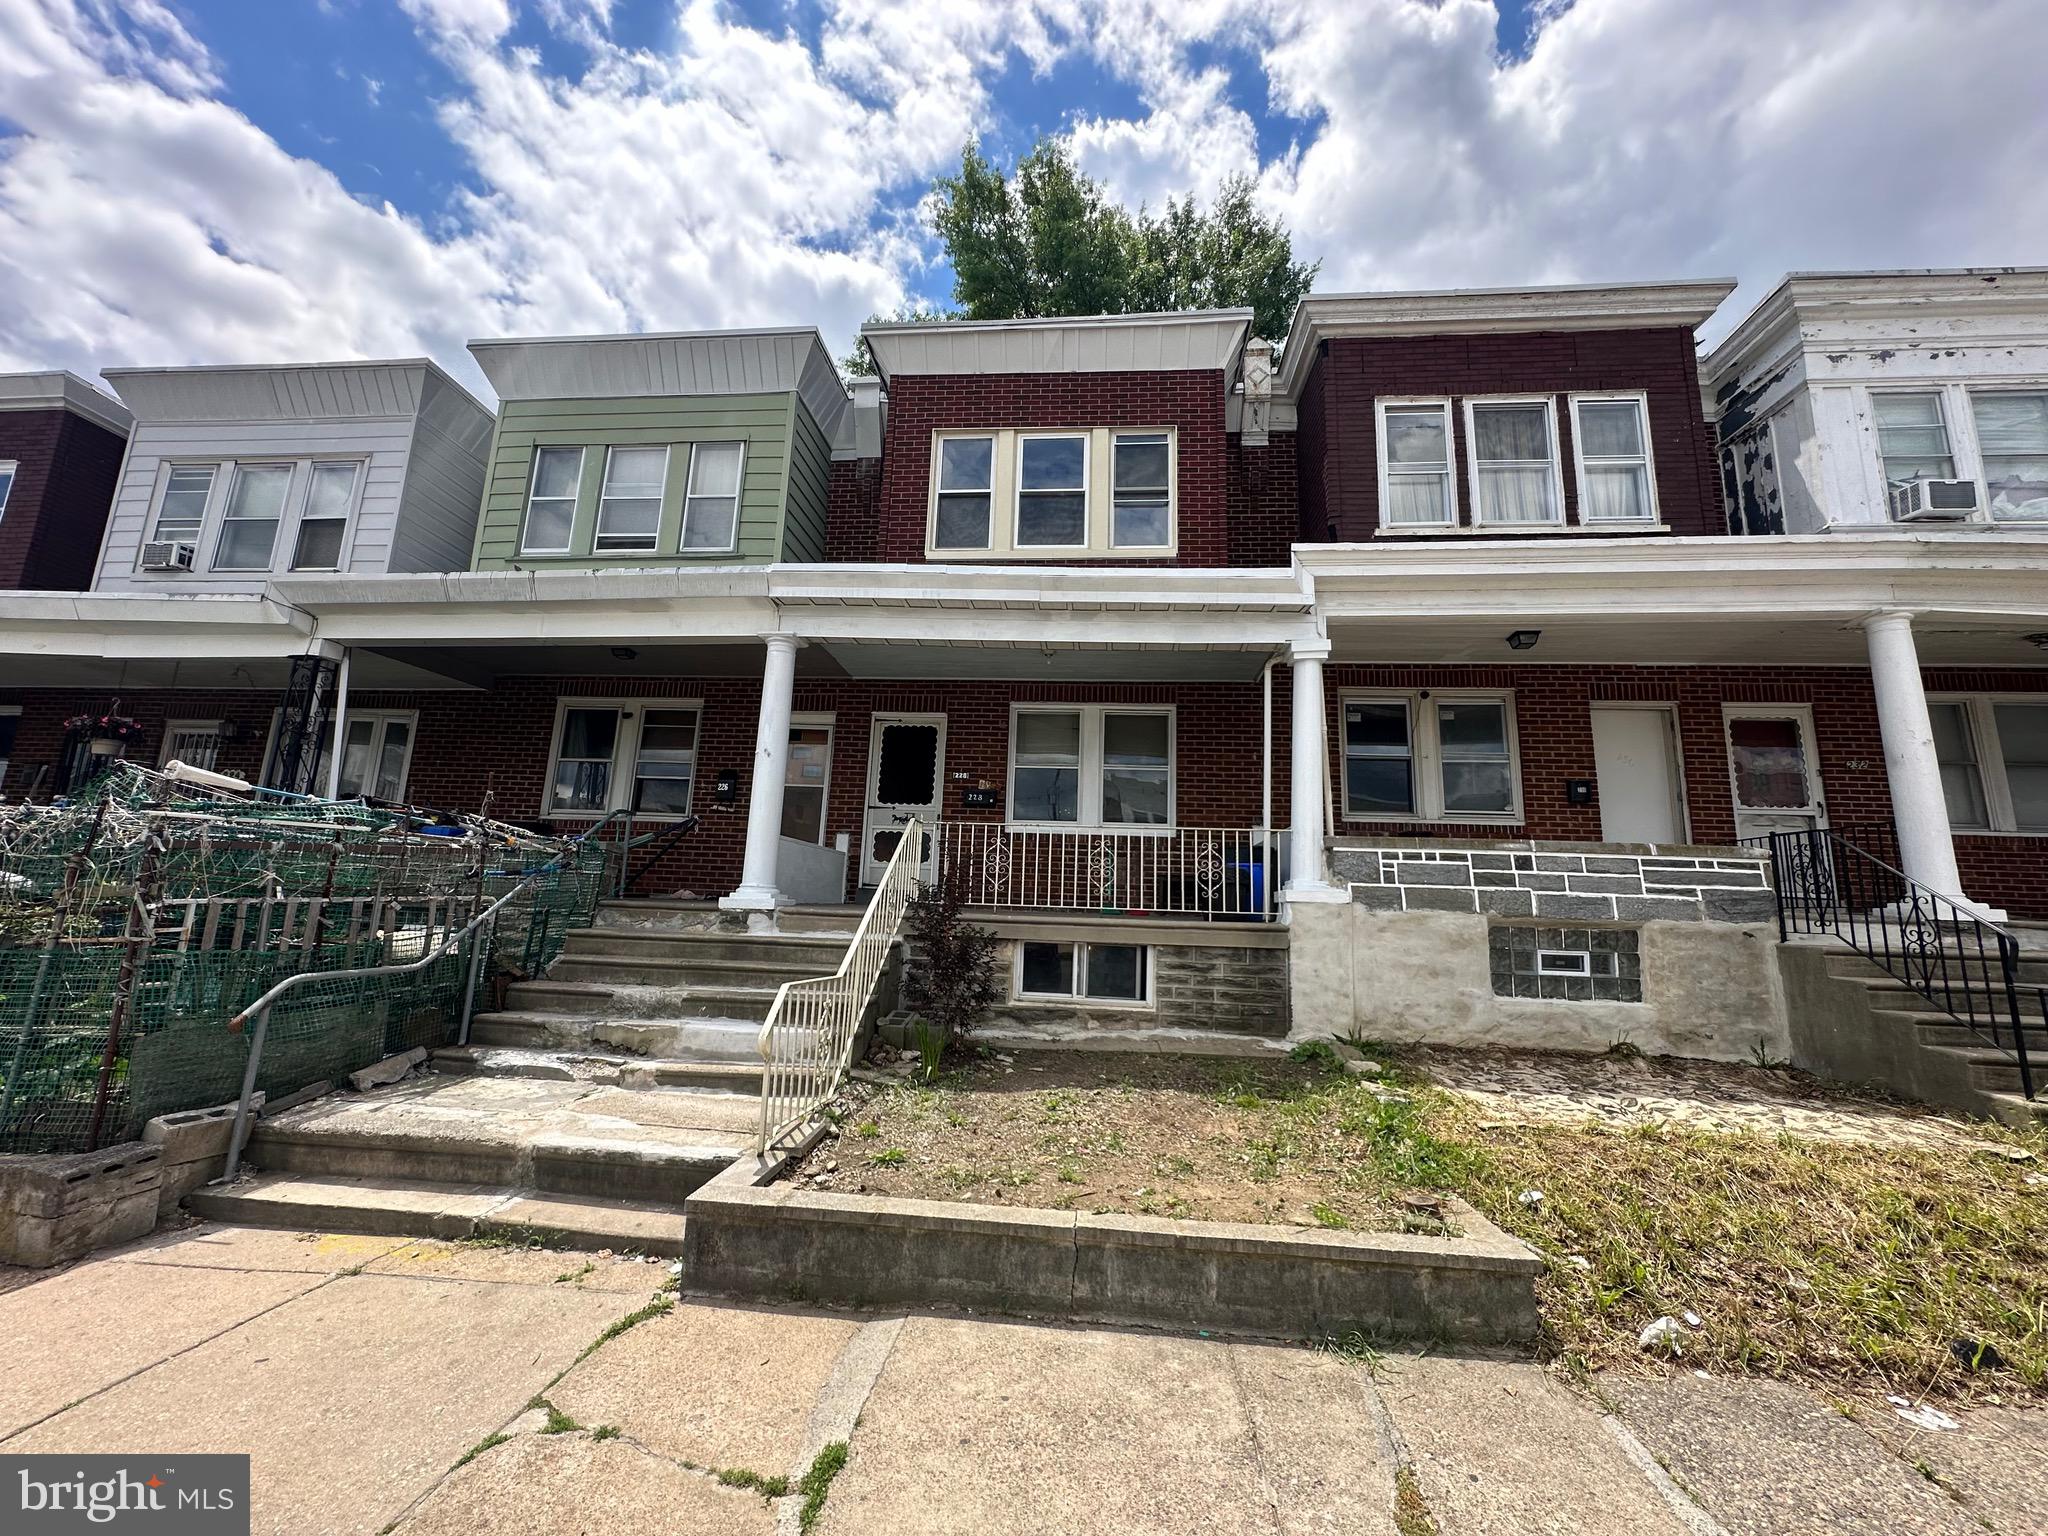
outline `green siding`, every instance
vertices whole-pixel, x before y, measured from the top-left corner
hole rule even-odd
[[[822,563],[826,558],[826,535],[830,453],[829,442],[800,397],[791,395],[790,480],[786,516],[783,560]]]
[[[506,402],[499,415],[475,551],[475,570],[503,569],[511,565],[580,568],[774,562],[778,559],[822,559],[824,515],[823,467],[818,467],[815,493],[806,466],[801,493],[791,495],[791,442],[806,426],[823,451],[823,438],[793,393],[704,397],[644,397]],[[656,551],[593,553],[593,540],[608,446],[668,445],[671,449]],[[736,550],[680,553],[681,514],[692,443],[735,440],[745,442]],[[519,547],[535,448],[542,446],[584,447],[585,453],[569,553],[521,555]],[[792,530],[790,543],[816,554],[783,554],[786,503],[802,501],[801,535]],[[805,443],[798,453],[807,460],[814,450]]]

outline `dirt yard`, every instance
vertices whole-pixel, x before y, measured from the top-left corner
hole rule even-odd
[[[1659,1061],[1505,1053],[1382,1053],[1384,1077],[1348,1076],[1333,1058],[1261,1062],[1023,1050],[948,1070],[933,1086],[855,1084],[836,1128],[795,1174],[816,1190],[1077,1210],[1363,1229],[1403,1226],[1405,1194],[1454,1192],[1543,1253],[1551,1268],[1539,1286],[1551,1354],[1574,1372],[1643,1364],[1637,1334],[1660,1316],[1681,1319],[1681,1364],[1903,1392],[1982,1396],[2048,1394],[2048,1138],[1847,1095],[1792,1072]]]

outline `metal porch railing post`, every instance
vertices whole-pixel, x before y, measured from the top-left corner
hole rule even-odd
[[[222,1182],[232,1182],[237,1175],[247,1135],[254,1091],[271,1010],[266,1002],[254,1012],[254,1028],[250,1031],[250,1047],[231,1135],[230,1144]]]

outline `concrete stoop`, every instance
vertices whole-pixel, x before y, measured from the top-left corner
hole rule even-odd
[[[1791,1027],[1794,1065],[1844,1082],[1877,1086],[1905,1097],[2018,1126],[2048,1122],[2048,1033],[2030,1032],[2028,1042],[2038,1099],[2025,1098],[2017,1059],[1913,988],[1896,980],[1847,944],[1785,944],[1778,947]],[[2020,962],[2021,983],[2028,991],[2048,984],[2048,953],[2035,946],[2030,934]]]

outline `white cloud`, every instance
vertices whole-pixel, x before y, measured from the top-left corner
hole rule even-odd
[[[397,0],[454,78],[438,119],[467,162],[466,190],[424,222],[359,197],[323,165],[294,157],[221,99],[221,68],[166,0],[0,0],[0,366],[299,358],[429,351],[473,379],[460,343],[470,334],[815,321],[839,344],[866,313],[929,293],[931,244],[914,216],[920,191],[974,132],[1015,120],[991,94],[1017,70],[1042,79],[1079,59],[1130,84],[1142,107],[1127,117],[1076,101],[1061,114],[1081,163],[1132,203],[1213,190],[1226,174],[1250,171],[1329,289],[1737,273],[1755,290],[1788,267],[2024,261],[2048,244],[2048,205],[2032,193],[2048,156],[2048,116],[2032,108],[2048,17],[2039,0],[1975,0],[1936,8],[1908,0],[1585,0],[1543,7],[1529,48],[1503,59],[1490,0],[1195,0],[1179,5],[1098,0],[828,0],[814,41],[790,27],[751,26],[714,0],[681,0],[659,49],[626,48],[611,37],[612,0]],[[510,43],[524,15],[570,43],[573,67]],[[1261,158],[1259,120],[1269,109],[1287,117],[1288,149]]]

